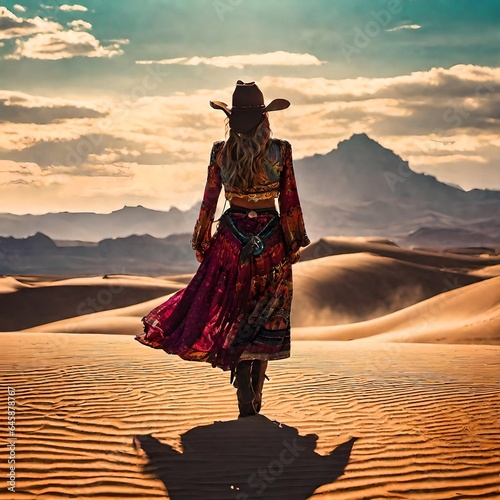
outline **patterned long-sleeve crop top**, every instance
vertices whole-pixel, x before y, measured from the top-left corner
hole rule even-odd
[[[235,195],[246,197],[250,201],[273,198],[278,198],[280,221],[284,235],[287,254],[295,253],[301,247],[307,246],[310,242],[305,230],[303,215],[299,199],[293,165],[291,144],[284,140],[274,139],[265,166],[265,175],[257,183],[247,190],[241,190],[227,183],[227,177],[217,163],[217,155],[224,145],[224,141],[218,141],[213,144],[203,198],[191,241],[193,249],[204,252],[208,249],[212,236],[211,231],[218,200],[222,186],[224,186],[225,196],[229,201]]]

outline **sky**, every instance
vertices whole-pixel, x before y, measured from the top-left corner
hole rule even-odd
[[[208,106],[211,99],[229,103],[237,80],[258,82],[267,102],[282,96],[293,103],[287,110],[269,113],[273,136],[291,141],[295,160],[335,149],[340,141],[363,132],[407,160],[415,171],[430,174],[468,190],[475,188],[500,190],[500,29],[500,1],[452,0],[159,0],[83,0],[79,3],[24,1],[17,3],[0,1],[0,212],[23,214],[67,211],[107,213],[127,205],[166,210],[173,206],[186,210],[201,200],[212,142],[224,139],[224,114]]]

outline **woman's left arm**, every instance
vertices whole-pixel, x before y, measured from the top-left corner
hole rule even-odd
[[[287,141],[282,141],[282,155],[283,169],[281,173],[279,201],[280,213],[280,220],[283,230],[285,242],[285,249],[287,254],[291,259],[292,263],[296,263],[300,258],[299,249],[310,244],[310,240],[306,232],[303,215],[298,193],[296,180],[293,165],[292,151],[291,144]]]
[[[212,237],[211,232],[212,225],[214,218],[218,200],[222,185],[219,166],[216,159],[218,153],[224,142],[218,141],[213,144],[211,153],[206,184],[198,218],[194,230],[191,240],[192,247],[196,252],[197,259],[201,261],[204,254],[208,248]]]

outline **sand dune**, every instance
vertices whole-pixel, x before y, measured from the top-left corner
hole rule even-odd
[[[326,256],[300,262],[294,268],[294,307],[292,315],[292,325],[299,327],[350,323],[369,319],[401,309],[448,290],[460,287],[484,279],[483,276],[470,275],[467,270],[423,265],[409,261],[410,254],[407,261],[365,252]]]
[[[445,289],[458,287],[485,279],[481,276],[472,276],[464,272],[433,268],[367,253],[336,255],[299,263],[294,266],[294,302],[292,312],[292,326],[297,327],[351,323],[383,315],[408,306],[440,293]],[[34,326],[30,330],[49,332],[113,333],[137,334],[140,327],[140,318],[154,307],[167,299],[169,294],[139,304],[120,308],[116,307],[109,311],[96,312]],[[152,278],[152,285],[170,284],[178,289],[186,285],[172,280],[180,278],[188,281],[190,274],[165,281]],[[83,286],[86,282],[91,294],[93,285],[98,278],[82,278],[73,281]],[[139,276],[137,282],[130,276],[127,282],[132,295],[143,281]]]
[[[498,344],[498,310],[489,306],[489,300],[495,300],[499,280],[493,281],[498,265],[488,265],[490,259],[473,258],[472,271],[467,262],[462,262],[462,267],[433,266],[411,262],[412,251],[407,251],[403,260],[397,258],[399,249],[388,242],[365,242],[365,246],[376,245],[395,248],[396,252],[390,257],[368,252],[333,255],[302,261],[294,266],[294,299],[292,311],[293,333],[296,339],[349,340],[387,334],[390,341]],[[73,333],[102,333],[136,335],[142,331],[140,318],[188,283],[192,274],[159,278],[120,276],[33,280],[28,277],[7,277],[0,279],[0,288],[3,292],[0,308],[0,323],[5,331],[9,325],[29,331]],[[11,316],[11,310],[22,310],[23,306],[27,314]],[[463,295],[449,292],[458,289],[465,290]],[[477,268],[477,260],[484,263],[484,268]],[[474,283],[485,287],[469,288]],[[471,301],[475,308],[467,307]]]
[[[145,277],[112,275],[106,276],[59,279],[42,279],[38,281],[31,279],[24,281],[24,277],[8,277],[0,278],[0,331],[19,330],[57,321],[61,319],[78,317],[100,311],[119,308],[135,304],[174,292],[185,285],[181,282]]]
[[[89,314],[40,325],[24,330],[25,331],[49,332],[62,333],[99,333],[129,335],[136,335],[142,332],[142,324],[140,319],[155,307],[169,298],[172,294],[168,295],[130,306],[116,309]]]
[[[263,415],[237,420],[235,389],[230,386],[228,374],[203,363],[189,362],[140,345],[128,336],[21,333],[1,333],[0,373],[3,384],[15,388],[17,453],[16,488],[15,497],[2,486],[0,499],[67,498],[111,500],[127,498],[187,500],[260,498],[272,500],[341,499],[407,499],[494,498],[499,489],[497,410],[500,403],[498,384],[500,352],[498,347],[336,342],[294,342],[292,358],[271,363],[264,391]],[[1,406],[0,418],[6,422],[6,405]],[[6,464],[5,447],[1,463]],[[296,454],[283,452],[291,447]]]
[[[293,332],[295,340],[350,340],[363,339],[367,341],[402,342],[450,343],[486,344],[500,345],[500,276],[488,280],[448,291],[399,311],[367,321],[347,325],[295,328]]]
[[[313,242],[303,250],[301,261],[309,260],[332,255],[363,252],[369,252],[386,257],[434,267],[450,267],[467,269],[481,268],[485,266],[500,264],[500,256],[494,255],[487,255],[477,256],[448,253],[428,250],[426,251],[399,247],[391,241],[382,238],[364,237],[350,237],[332,236],[321,238]]]
[[[481,269],[470,271],[469,275],[470,274],[483,277],[487,277],[487,278],[496,276],[500,276],[500,264],[498,265],[488,266]]]

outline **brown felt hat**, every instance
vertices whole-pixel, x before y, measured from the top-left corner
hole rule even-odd
[[[229,124],[232,130],[236,132],[245,134],[261,122],[266,112],[287,109],[290,105],[289,101],[281,98],[275,99],[266,106],[262,92],[254,82],[245,83],[238,79],[232,98],[232,109],[226,103],[219,101],[210,101],[211,108],[223,110],[229,118]]]

